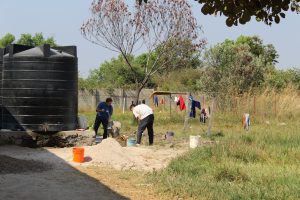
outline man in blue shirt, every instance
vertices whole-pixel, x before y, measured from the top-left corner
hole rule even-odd
[[[97,135],[98,129],[101,123],[102,123],[104,131],[103,135],[103,139],[105,139],[108,137],[108,133],[107,129],[109,121],[113,113],[112,100],[111,98],[107,98],[105,102],[100,102],[97,107],[96,111],[97,113],[94,125],[95,135]]]

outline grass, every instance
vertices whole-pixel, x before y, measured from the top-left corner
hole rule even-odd
[[[185,130],[183,130],[183,123],[185,114],[181,112],[174,112],[171,119],[167,111],[159,110],[155,112],[155,122],[154,127],[156,138],[168,131],[174,131],[176,141],[184,140],[187,141],[189,135],[201,134],[201,140],[207,140],[216,141],[211,145],[206,145],[190,151],[184,155],[172,161],[167,168],[161,171],[157,171],[144,176],[146,181],[153,186],[157,193],[184,199],[300,199],[300,127],[299,112],[294,112],[292,116],[288,113],[281,113],[279,117],[251,116],[251,123],[250,130],[246,131],[242,129],[241,120],[241,114],[231,113],[216,113],[213,120],[212,133],[209,137],[206,134],[208,128],[206,124],[200,124],[197,119],[191,120]],[[132,114],[128,111],[123,114],[120,110],[116,109],[113,116],[113,120],[121,121],[122,125],[122,134],[126,133],[130,134],[136,130],[137,125],[133,123]],[[82,114],[88,117],[90,127],[93,124],[95,113],[86,112]],[[294,101],[293,106],[296,106]]]
[[[300,123],[296,120],[287,122],[287,125],[283,126],[275,120],[269,125],[258,122],[251,124],[254,124],[248,132],[241,129],[240,124],[233,126],[238,119],[232,118],[232,124],[225,120],[220,120],[225,116],[221,117],[216,115],[215,122],[217,129],[211,137],[215,140],[220,141],[217,144],[198,148],[189,152],[185,155],[174,160],[170,164],[165,170],[153,173],[148,175],[148,181],[156,183],[158,192],[163,193],[167,192],[175,196],[180,196],[185,199],[189,198],[194,199],[300,199]]]

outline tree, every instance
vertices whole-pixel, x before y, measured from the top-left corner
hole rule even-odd
[[[251,90],[251,89],[263,86],[269,74],[275,69],[274,65],[278,56],[277,52],[272,45],[263,45],[262,40],[255,36],[253,37],[241,36],[235,41],[227,40],[207,50],[203,57],[203,76],[198,81],[198,85],[203,90],[210,93],[223,93],[236,95],[237,94],[242,94]]]
[[[57,45],[55,39],[53,37],[49,37],[45,39],[42,33],[35,33],[35,34],[33,37],[31,34],[27,33],[23,34],[22,33],[20,38],[16,43],[18,44],[32,46],[39,46],[44,44],[48,44],[52,47],[58,46]]]
[[[172,65],[173,58],[179,58],[183,55],[179,53],[181,49],[183,41],[190,40],[193,45],[193,50],[202,48],[205,42],[204,40],[200,40],[198,36],[198,27],[195,19],[192,14],[190,5],[184,0],[177,1],[169,0],[154,0],[145,4],[139,5],[137,1],[131,13],[129,6],[125,4],[124,0],[93,0],[91,7],[91,17],[87,22],[82,25],[81,30],[83,36],[91,42],[121,54],[126,63],[126,67],[130,69],[135,86],[136,94],[136,102],[138,101],[140,93],[152,76],[160,71],[167,71],[174,67]],[[145,51],[146,60],[141,67],[143,74],[143,79],[140,79],[141,75],[130,58],[135,51],[140,49]],[[154,59],[152,59],[155,52]]]
[[[203,4],[201,12],[206,15],[223,15],[227,17],[226,23],[228,27],[229,26],[241,24],[244,24],[250,21],[252,16],[256,18],[257,21],[261,21],[267,24],[267,25],[271,25],[275,20],[275,23],[280,23],[281,18],[285,18],[285,12],[290,10],[298,14],[300,10],[300,0],[284,0],[280,1],[264,0],[230,0],[226,1],[214,0],[213,1],[209,0],[196,0],[199,4]],[[147,3],[148,1],[151,2],[151,0],[139,0],[140,5],[143,2]]]
[[[295,69],[281,70],[274,70],[270,75],[267,80],[267,81],[266,85],[280,90],[285,88],[290,85],[291,85],[300,90],[300,69],[299,69],[293,68]]]
[[[12,44],[15,40],[15,36],[10,33],[6,33],[0,40],[0,48],[4,48],[10,44]]]
[[[112,59],[101,64],[98,69],[94,69],[89,72],[89,75],[82,86],[87,89],[103,88],[108,89],[115,88],[134,89],[135,81],[132,77],[133,77],[133,73],[127,66],[127,64],[122,55],[120,55],[116,58],[112,58]],[[132,56],[129,58],[133,65],[136,71],[139,75],[139,82],[144,78],[143,68],[141,67],[146,60],[145,54],[136,57]],[[145,86],[146,87],[154,87],[155,83],[149,80]]]

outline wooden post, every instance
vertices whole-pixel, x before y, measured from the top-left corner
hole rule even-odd
[[[189,114],[189,110],[191,105],[190,104],[189,98],[190,94],[191,93],[187,93],[186,102],[186,114],[184,122],[184,126],[183,130],[184,130],[187,128],[189,121],[189,117],[190,119]]]
[[[274,113],[275,111],[274,115],[277,116],[277,105],[276,98],[276,94],[275,92],[274,99]]]
[[[235,97],[236,103],[235,113],[237,114],[238,112],[238,97]]]
[[[214,97],[212,102],[210,116],[208,127],[208,130],[207,135],[210,136],[211,135],[211,131],[213,118],[214,110],[215,99]]]
[[[254,106],[253,110],[253,114],[256,114],[256,96],[254,96],[253,99],[253,106]]]
[[[171,102],[172,98],[171,93],[169,96],[169,104],[170,112],[169,110],[170,114],[170,120],[171,118],[171,104],[172,100]]]
[[[121,97],[123,101],[122,107],[123,115],[125,112],[126,102],[125,91],[126,90],[122,89],[122,97]]]
[[[122,111],[124,115],[125,112],[125,100],[126,102],[125,97],[123,97],[123,106]]]

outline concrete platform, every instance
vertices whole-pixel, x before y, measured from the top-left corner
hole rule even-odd
[[[4,130],[0,130],[0,144],[12,144],[24,146],[35,147],[41,147],[45,146],[54,147],[71,147],[76,146],[91,145],[95,144],[94,132],[87,130],[82,131],[78,130],[64,131],[58,132],[54,134],[49,135],[41,134],[29,131],[16,131]]]

